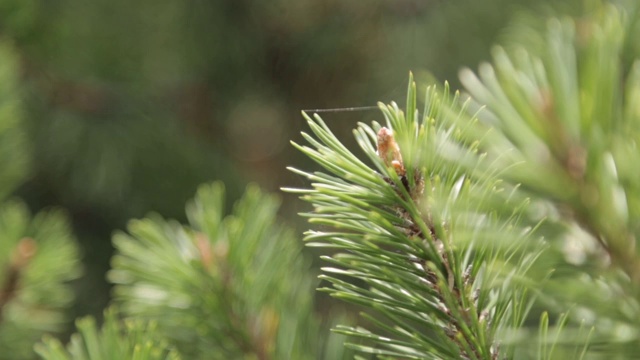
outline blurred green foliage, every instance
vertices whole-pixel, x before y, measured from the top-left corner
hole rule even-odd
[[[52,205],[65,207],[82,246],[87,275],[76,284],[81,298],[75,313],[100,315],[109,298],[109,288],[104,278],[112,251],[110,236],[114,230],[124,228],[127,220],[153,210],[167,217],[184,220],[183,205],[199,184],[213,179],[224,181],[230,199],[238,198],[247,181],[256,181],[271,191],[283,185],[301,185],[304,181],[284,171],[285,165],[307,161],[287,144],[306,126],[299,118],[299,109],[370,105],[379,100],[403,98],[407,71],[429,69],[434,77],[455,81],[458,68],[488,59],[490,47],[500,37],[513,15],[523,10],[550,11],[542,2],[568,12],[577,1],[492,0],[488,1],[380,0],[361,2],[342,0],[279,0],[267,2],[249,0],[160,2],[149,0],[133,2],[121,0],[0,0],[0,33],[4,45],[0,49],[0,95],[19,97],[24,105],[18,109],[10,100],[0,102],[0,114],[9,110],[24,120],[24,129],[11,123],[0,129],[0,163],[5,174],[0,179],[0,195],[8,194],[28,176],[17,192],[34,211]],[[370,113],[336,113],[325,117],[339,136],[348,132],[357,120],[369,120]],[[285,196],[283,210],[293,215],[301,205]]]
[[[24,180],[27,174],[30,157],[30,150],[28,145],[23,123],[23,108],[18,89],[19,77],[18,60],[11,45],[5,42],[0,42],[0,167],[2,171],[0,178],[0,199],[4,199],[14,191]]]
[[[60,211],[41,212],[32,218],[24,204],[17,202],[7,202],[0,207],[0,233],[2,237],[0,244],[0,264],[2,283],[0,291],[0,353],[3,359],[26,359],[33,358],[32,345],[41,338],[43,333],[54,333],[66,330],[69,323],[67,308],[73,304],[74,296],[68,282],[80,276],[80,267],[78,261],[78,248],[72,236],[67,218]]]
[[[291,230],[277,224],[275,216],[280,201],[272,195],[265,195],[255,186],[249,187],[243,197],[234,206],[233,214],[227,216],[223,213],[225,198],[224,187],[220,182],[200,187],[195,198],[186,208],[190,226],[184,226],[155,216],[131,222],[128,227],[129,234],[117,233],[113,240],[118,251],[112,262],[113,268],[109,273],[109,278],[115,285],[114,294],[124,313],[138,319],[149,319],[158,323],[160,331],[177,346],[181,354],[190,359],[238,359],[242,358],[315,359],[322,353],[322,339],[317,320],[313,314],[313,292],[316,281],[309,270],[309,264],[300,254],[302,244],[296,241]]]
[[[134,320],[122,322],[118,319],[115,309],[111,308],[106,311],[104,324],[101,329],[97,329],[96,320],[90,317],[81,319],[76,322],[79,332],[73,336],[66,350],[58,339],[48,337],[35,347],[37,352],[42,358],[51,360],[92,359],[115,360],[127,359],[138,360],[180,360],[179,354],[160,337],[155,325]]]
[[[11,43],[3,39],[0,43],[0,170],[0,249],[0,356],[4,359],[28,359],[34,356],[32,346],[44,333],[59,334],[67,329],[68,319],[66,312],[74,302],[75,297],[69,282],[80,276],[79,252],[67,216],[60,210],[42,211],[32,216],[27,206],[21,200],[6,200],[28,176],[31,152],[24,125],[24,105],[20,89],[20,62]]]

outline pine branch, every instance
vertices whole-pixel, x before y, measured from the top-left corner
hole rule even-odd
[[[335,297],[365,306],[379,314],[367,316],[381,332],[375,333],[361,328],[339,327],[336,331],[373,342],[376,346],[350,345],[355,349],[380,355],[407,358],[435,357],[440,358],[497,359],[501,352],[496,332],[499,327],[522,321],[526,311],[514,312],[524,301],[524,292],[518,284],[506,285],[525,273],[535,257],[512,259],[521,243],[507,244],[509,237],[527,239],[527,231],[518,225],[519,210],[510,210],[504,214],[482,208],[483,201],[505,201],[516,206],[525,199],[509,199],[501,193],[509,188],[499,184],[495,175],[467,167],[483,161],[474,144],[464,142],[463,129],[453,126],[454,120],[443,118],[462,116],[454,108],[459,102],[458,94],[451,99],[447,89],[441,93],[432,88],[428,89],[425,110],[421,116],[416,109],[415,83],[410,81],[406,115],[394,104],[380,106],[388,126],[360,124],[354,135],[373,166],[366,165],[341,144],[317,115],[314,119],[305,116],[316,138],[302,134],[313,147],[294,145],[326,169],[330,173],[312,173],[290,169],[312,180],[313,189],[285,189],[303,194],[302,198],[314,204],[314,212],[306,215],[314,225],[327,225],[337,230],[307,232],[308,245],[339,249],[339,254],[323,258],[334,266],[325,268],[322,278],[332,282],[333,288],[323,288]],[[460,162],[452,161],[447,153],[453,150],[460,152]],[[344,277],[358,280],[364,286],[345,281]]]
[[[629,211],[626,207],[625,187],[635,187],[622,178],[630,175],[617,173],[616,166],[629,160],[620,158],[627,139],[620,132],[634,131],[635,118],[629,112],[630,101],[622,102],[620,76],[633,69],[622,69],[620,61],[625,40],[624,17],[615,6],[607,5],[598,8],[595,17],[582,19],[579,25],[570,19],[552,20],[545,34],[535,34],[546,39],[546,46],[538,53],[528,53],[522,48],[514,56],[499,47],[494,50],[495,66],[483,66],[478,77],[468,71],[462,72],[462,79],[474,98],[487,105],[498,126],[510,142],[519,149],[518,157],[527,163],[526,170],[508,174],[537,195],[560,202],[570,210],[567,214],[598,241],[617,267],[621,268],[635,281],[639,280],[640,269],[637,256],[630,252],[635,236],[628,228]],[[637,82],[632,72],[627,80],[628,93],[632,93]],[[492,151],[497,152],[504,149],[497,147]]]
[[[77,246],[72,238],[67,220],[59,211],[41,212],[32,218],[23,203],[9,202],[0,206],[0,231],[3,235],[0,245],[0,285],[0,308],[1,312],[0,333],[0,352],[7,359],[24,359],[33,357],[33,344],[45,333],[54,333],[62,331],[68,322],[65,312],[73,300],[73,293],[68,283],[80,275]]]
[[[18,243],[13,251],[9,265],[6,271],[5,280],[0,292],[0,325],[2,322],[2,316],[5,308],[11,300],[15,298],[19,290],[19,284],[26,267],[37,251],[37,244],[33,239],[27,238],[23,238]]]
[[[141,360],[180,360],[179,354],[166,343],[159,334],[155,324],[144,324],[139,321],[128,321],[122,322],[117,318],[115,309],[110,309],[105,312],[105,320],[101,330],[97,328],[95,320],[90,317],[84,318],[77,321],[78,333],[74,334],[66,350],[56,338],[46,337],[43,342],[36,345],[36,351],[44,360],[79,360],[83,359],[104,360],[120,360],[124,359]]]
[[[468,70],[461,71],[461,80],[473,99],[472,109],[487,106],[479,115],[478,129],[493,129],[493,135],[479,147],[504,170],[503,176],[506,181],[517,183],[546,218],[544,235],[550,245],[541,262],[555,272],[540,290],[538,308],[552,313],[563,329],[557,339],[542,337],[542,341],[561,354],[558,358],[575,351],[584,354],[633,354],[637,337],[622,340],[611,334],[617,329],[638,327],[638,296],[640,261],[637,251],[639,203],[638,174],[633,165],[640,160],[637,150],[639,120],[636,109],[638,89],[637,52],[633,45],[638,30],[636,5],[615,5],[605,2],[597,2],[590,5],[580,18],[549,19],[542,27],[521,26],[515,33],[520,35],[505,46],[494,48],[492,64],[481,64],[477,75]],[[595,335],[587,339],[590,327]]]
[[[156,321],[159,329],[189,359],[215,359],[244,358],[269,359],[292,358],[298,359],[315,358],[315,354],[323,351],[323,340],[319,335],[319,325],[312,313],[313,280],[290,230],[276,224],[274,220],[279,201],[274,197],[263,194],[255,187],[249,187],[243,199],[236,203],[232,215],[223,216],[224,189],[220,183],[201,186],[195,199],[187,207],[190,226],[185,226],[153,216],[146,219],[130,222],[128,234],[117,234],[113,239],[118,252],[113,261],[113,269],[109,274],[109,279],[116,284],[114,293],[117,301],[128,316]]]

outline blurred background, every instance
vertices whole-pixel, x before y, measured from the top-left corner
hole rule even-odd
[[[532,2],[525,0],[380,0],[360,1],[338,0],[193,0],[171,1],[143,0],[0,0],[0,101],[12,104],[0,116],[11,116],[24,138],[13,150],[12,161],[2,166],[5,173],[19,166],[27,174],[13,195],[24,199],[34,212],[54,205],[67,211],[82,247],[85,275],[76,285],[80,299],[73,315],[100,314],[109,300],[109,287],[104,278],[112,251],[110,242],[113,231],[124,228],[127,220],[152,212],[184,221],[184,205],[200,183],[218,180],[225,181],[231,204],[248,182],[256,182],[265,189],[277,193],[282,186],[306,187],[306,181],[284,169],[289,165],[310,170],[312,164],[289,145],[290,140],[301,142],[300,131],[307,129],[300,110],[375,105],[377,101],[403,101],[409,71],[457,86],[457,71],[464,66],[475,67],[490,56],[490,46],[508,34],[508,26],[514,16],[552,11],[571,11],[574,1]],[[353,144],[351,130],[357,122],[382,119],[376,110],[359,112],[333,112],[322,115],[346,143]],[[309,209],[295,197],[281,193],[284,205],[280,217],[303,233],[306,224],[295,213]]]

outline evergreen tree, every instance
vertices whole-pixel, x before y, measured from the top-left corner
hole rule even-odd
[[[460,73],[465,93],[451,92],[448,85],[420,88],[410,79],[404,111],[396,103],[379,105],[385,121],[359,125],[353,132],[361,151],[345,147],[320,117],[304,115],[313,134],[304,134],[307,145],[293,144],[325,169],[316,172],[290,169],[312,181],[311,189],[285,189],[299,194],[314,207],[307,215],[313,228],[306,233],[307,245],[332,250],[322,276],[321,290],[364,310],[360,325],[337,325],[334,333],[348,337],[347,346],[363,356],[391,359],[634,359],[640,334],[638,291],[640,268],[637,246],[640,197],[638,164],[640,71],[637,42],[638,20],[634,5],[595,3],[577,18],[552,18],[543,23],[522,21],[504,46],[493,48],[493,62]],[[115,254],[109,278],[115,285],[115,310],[110,310],[100,332],[91,320],[78,321],[79,332],[66,347],[49,337],[35,348],[44,359],[84,359],[233,358],[270,359],[341,358],[340,336],[327,338],[321,322],[313,313],[312,288],[316,285],[292,233],[276,223],[277,200],[251,186],[230,215],[224,216],[222,184],[203,185],[187,208],[187,226],[155,215],[129,223],[128,232],[114,235]]]

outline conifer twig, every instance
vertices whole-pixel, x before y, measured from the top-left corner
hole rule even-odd
[[[456,128],[455,117],[461,116],[458,93],[450,99],[447,87],[441,94],[434,86],[427,89],[426,111],[420,117],[416,109],[416,90],[412,78],[409,87],[406,114],[395,103],[379,106],[386,120],[385,126],[360,124],[354,132],[358,144],[373,164],[373,168],[356,156],[339,141],[319,116],[306,117],[314,136],[302,133],[311,146],[293,145],[322,166],[328,173],[291,170],[308,178],[312,183],[312,189],[285,189],[300,194],[314,206],[314,212],[306,214],[314,225],[325,225],[324,231],[309,231],[306,238],[309,246],[334,248],[338,254],[322,257],[332,264],[321,277],[332,283],[334,288],[322,288],[333,296],[364,306],[380,316],[366,315],[380,330],[378,334],[358,327],[340,326],[335,331],[367,341],[373,341],[373,345],[349,344],[356,350],[393,358],[451,358],[492,360],[502,356],[496,330],[511,322],[518,323],[527,311],[521,311],[524,294],[520,285],[507,286],[511,279],[525,273],[535,257],[518,262],[511,261],[519,245],[500,246],[496,241],[500,237],[527,237],[530,230],[520,229],[515,210],[503,218],[490,209],[479,206],[477,200],[495,197],[497,201],[507,201],[499,195],[502,189],[494,174],[480,172],[465,174],[462,166],[448,163],[439,146],[455,147],[471,163],[482,161],[472,143],[465,143],[461,137],[464,132]],[[344,280],[344,276],[357,280],[356,285]],[[490,267],[493,262],[502,264],[500,269]]]

